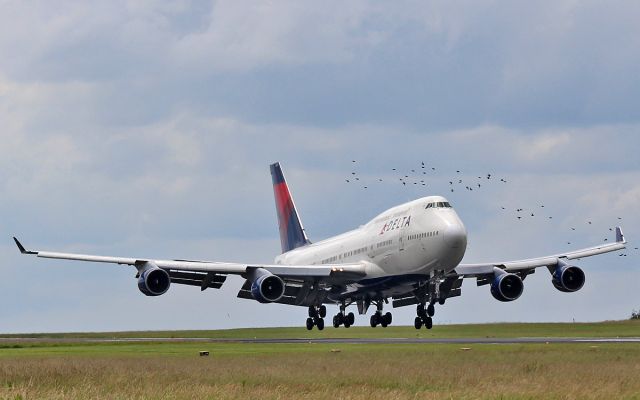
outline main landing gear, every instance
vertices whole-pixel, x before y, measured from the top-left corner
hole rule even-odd
[[[348,328],[355,323],[355,315],[351,312],[347,314],[345,314],[342,310],[340,313],[336,314],[333,318],[333,324],[334,328],[338,328],[340,325],[344,325],[345,328]]]
[[[308,310],[308,314],[309,316],[306,321],[306,326],[307,330],[312,330],[315,325],[319,330],[324,330],[324,317],[326,317],[326,306],[321,305],[319,306],[310,306]]]
[[[334,315],[333,320],[333,324],[334,328],[338,328],[340,325],[344,325],[345,328],[348,328],[353,325],[355,321],[355,315],[351,312],[347,314],[346,311],[346,305],[344,301],[340,304],[340,310],[338,314]]]
[[[375,328],[378,324],[385,328],[392,323],[392,315],[389,311],[385,314],[382,314],[383,306],[383,302],[377,302],[377,309],[375,313],[370,317],[370,326]]]
[[[424,325],[427,329],[431,329],[433,325],[432,317],[435,313],[435,308],[433,303],[429,303],[425,308],[425,303],[422,303],[417,306],[417,315],[414,321],[414,327],[419,330]]]

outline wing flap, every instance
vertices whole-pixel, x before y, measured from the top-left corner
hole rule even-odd
[[[212,273],[201,273],[170,270],[168,272],[172,283],[188,285],[193,286],[197,286],[204,290],[208,288],[219,289],[226,280],[227,276],[225,275],[220,275]]]
[[[186,279],[176,278],[172,278],[170,283],[178,284],[182,284],[192,286],[196,286],[202,288],[202,281],[198,281]],[[208,288],[219,289],[222,287],[222,283],[209,283],[204,289]]]

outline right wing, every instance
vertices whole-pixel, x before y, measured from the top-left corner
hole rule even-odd
[[[83,261],[135,266],[139,272],[151,266],[160,268],[168,272],[172,283],[200,286],[203,291],[206,287],[219,288],[228,274],[239,275],[249,279],[257,269],[265,270],[284,279],[330,283],[334,281],[345,282],[351,282],[367,277],[367,265],[363,263],[325,265],[294,265],[252,264],[221,262],[178,260],[165,260],[145,258],[139,258],[104,256],[44,251],[37,251],[27,250],[14,236],[14,241],[22,254],[30,254],[42,258]]]

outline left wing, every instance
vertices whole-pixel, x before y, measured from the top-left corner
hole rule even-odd
[[[473,264],[460,264],[454,271],[458,276],[469,277],[476,277],[488,274],[493,274],[496,267],[507,272],[518,272],[527,271],[544,266],[548,267],[557,265],[565,260],[579,259],[615,251],[626,248],[626,241],[620,227],[616,227],[616,242],[596,246],[554,255],[523,260],[507,261]]]
[[[585,280],[585,274],[579,267],[567,264],[569,260],[579,259],[624,249],[626,241],[620,228],[616,226],[616,243],[603,244],[583,249],[542,257],[520,260],[473,264],[461,264],[444,277],[444,282],[461,282],[463,278],[477,278],[477,286],[491,285],[491,293],[495,299],[505,302],[516,300],[523,292],[523,280],[530,274],[534,273],[537,267],[547,267],[552,277],[552,283],[557,290],[564,292],[575,292],[583,287]],[[445,286],[443,293],[438,294],[440,299],[460,295],[459,289],[449,294]]]

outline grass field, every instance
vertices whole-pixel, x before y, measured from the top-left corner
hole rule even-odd
[[[464,345],[471,350],[463,350],[461,345],[412,345],[402,344],[376,345],[197,343],[47,343],[44,337],[42,342],[25,344],[3,343],[0,348],[0,398],[12,399],[71,398],[191,399],[196,398],[233,399],[240,398],[285,399],[297,398],[312,399],[563,399],[640,399],[640,345],[631,343],[609,344],[554,344]],[[610,322],[570,328],[567,324],[500,324],[439,327],[430,332],[420,331],[421,335],[438,335],[450,337],[485,337],[490,335],[506,337],[563,336],[640,336],[640,322]],[[170,333],[175,336],[229,337],[235,335],[247,337],[302,337],[308,334],[304,328]],[[327,329],[322,334],[355,337],[401,337],[415,337],[417,331],[398,327],[393,329]],[[167,332],[91,334],[95,337],[131,336],[167,337]],[[198,350],[210,350],[210,357],[198,357]]]
[[[627,320],[586,323],[507,323],[485,324],[449,325],[437,325],[431,330],[422,329],[418,331],[412,326],[394,326],[372,329],[367,326],[355,326],[348,329],[328,327],[321,331],[316,330],[308,331],[302,327],[214,330],[186,331],[155,331],[67,333],[0,334],[0,337],[63,338],[170,338],[180,337],[201,338],[336,338],[345,337],[367,338],[386,337],[457,338],[467,338],[536,337],[640,337],[640,320]]]

